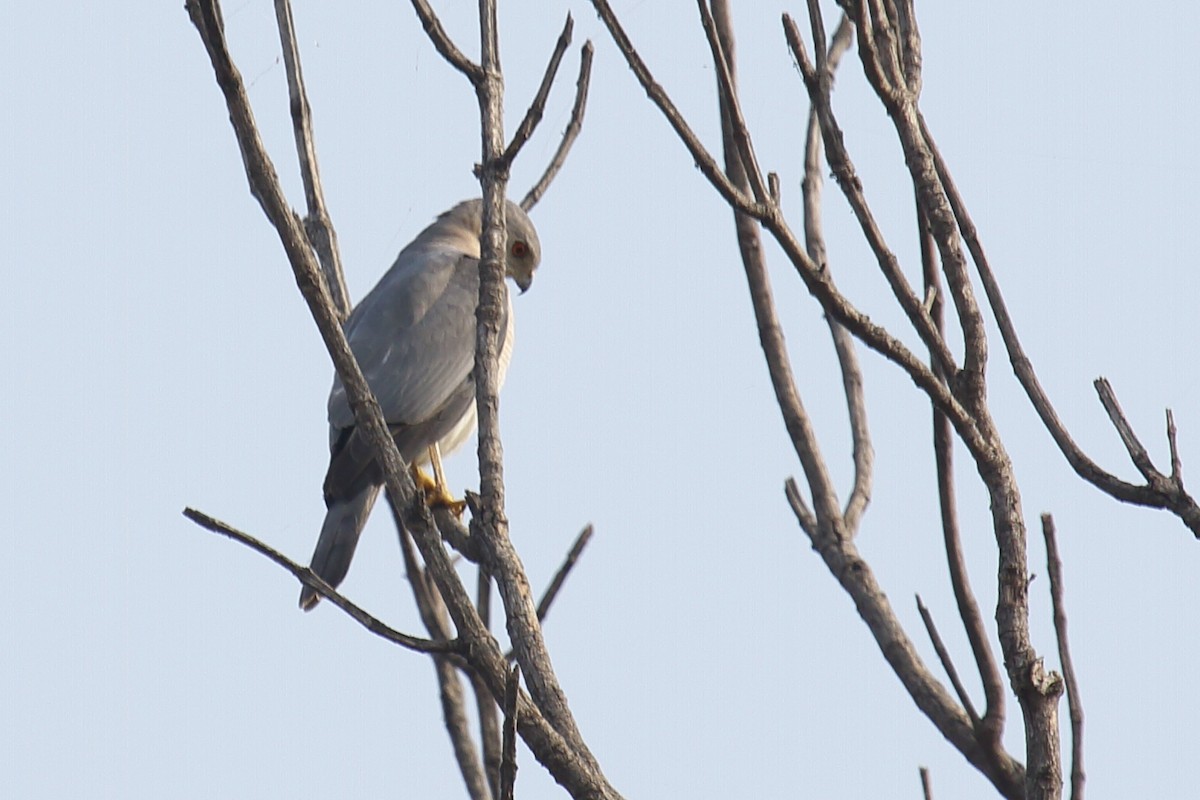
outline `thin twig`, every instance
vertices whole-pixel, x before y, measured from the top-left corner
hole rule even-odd
[[[846,327],[827,314],[826,318],[840,366],[852,437],[852,458],[855,472],[852,491],[846,502],[843,514],[847,531],[853,536],[870,500],[873,471],[873,449],[871,445],[863,376],[858,360],[853,338]],[[806,139],[803,188],[805,249],[818,267],[829,272],[821,214],[822,192],[822,137],[815,108],[810,108]],[[843,15],[826,54],[818,60],[819,67],[833,74],[853,39],[853,30],[848,17]]]
[[[865,197],[863,187],[844,143],[844,136],[832,108],[828,70],[821,71],[824,54],[816,67],[810,62],[798,27],[792,18],[786,14],[782,16],[785,37],[796,61],[812,104],[820,120],[827,161],[839,187],[849,203],[862,232],[876,257],[877,263],[894,295],[925,346],[933,355],[937,368],[945,374],[954,375],[958,369],[954,357],[944,339],[937,331],[900,267],[898,259],[889,247]],[[814,39],[825,40],[818,15],[812,23]]]
[[[1124,414],[1108,380],[1104,378],[1098,378],[1094,383],[1097,394],[1107,414],[1123,443],[1132,462],[1147,481],[1153,481],[1158,474],[1145,447],[1140,441]]]
[[[1171,478],[1172,482],[1181,487],[1183,486],[1181,460],[1179,455],[1177,439],[1177,431],[1172,410],[1169,407],[1166,411],[1167,436],[1169,448],[1171,469]]]
[[[933,438],[940,516],[948,570],[959,615],[964,627],[984,690],[985,710],[982,720],[976,720],[979,733],[985,743],[994,748],[999,748],[1005,720],[1005,692],[1003,679],[993,653],[978,603],[971,586],[962,545],[958,520],[953,462],[954,448],[951,426],[944,413],[934,405],[933,410]],[[923,278],[929,300],[928,311],[940,334],[945,334],[944,307],[935,247],[922,206],[918,202],[916,206]]]
[[[459,769],[471,800],[489,800],[494,796],[490,790],[484,764],[472,738],[465,705],[465,695],[457,666],[446,659],[434,656],[435,668],[445,725]],[[431,637],[435,639],[450,638],[450,627],[445,604],[420,564],[412,537],[404,527],[398,510],[389,498],[389,507],[395,520],[408,582],[422,620]],[[474,679],[475,671],[467,669],[467,674]]]
[[[501,157],[505,164],[511,166],[519,152],[532,135],[543,116],[546,103],[563,56],[571,41],[573,29],[572,15],[568,12],[563,30],[559,37],[536,94],[525,115],[515,131],[512,139]]]
[[[482,67],[474,63],[463,54],[448,36],[439,19],[426,0],[411,0],[413,7],[417,14],[427,35],[439,53],[449,63],[465,75],[473,86],[477,86],[484,76]]]
[[[793,447],[802,465],[818,520],[842,522],[840,504],[812,423],[796,385],[786,341],[779,322],[757,222],[749,215],[735,208],[734,215],[736,237],[749,292],[760,344],[781,415]],[[744,123],[737,109],[736,58],[730,8],[726,0],[716,0],[711,16],[704,0],[700,0],[701,13],[710,36],[713,59],[718,62],[719,89],[718,98],[726,173],[730,182],[743,194],[753,185],[756,196],[765,197],[766,191],[750,173],[758,168],[746,160],[753,155]]]
[[[951,658],[938,632],[931,614],[918,593],[916,599],[918,610],[935,651],[964,709],[974,725],[978,727],[980,719],[974,707],[969,695],[961,681]]]
[[[341,609],[370,632],[386,640],[417,652],[449,654],[462,652],[461,643],[456,640],[435,641],[404,634],[390,627],[344,597],[308,568],[302,566],[258,539],[204,513],[189,507],[183,510],[183,515],[201,527],[223,535],[248,547],[266,557],[288,571],[304,584],[312,589]]]
[[[1181,481],[1171,481],[1156,485],[1137,485],[1129,483],[1104,470],[1081,449],[1067,431],[1040,382],[1021,344],[998,282],[980,242],[977,231],[957,187],[924,119],[919,117],[920,126],[963,239],[971,256],[998,327],[1015,375],[1045,427],[1068,462],[1079,476],[1107,494],[1123,502],[1150,507],[1167,509],[1175,513],[1196,536],[1200,539],[1200,507],[1184,488]]]
[[[501,800],[513,800],[516,775],[518,767],[516,760],[516,733],[518,718],[517,702],[520,677],[520,666],[513,666],[508,677],[504,701],[504,715],[502,757],[500,768],[500,790],[498,796]]]
[[[967,760],[989,779],[1006,799],[1024,800],[1026,771],[1021,763],[1002,750],[996,752],[983,747],[967,714],[924,664],[877,581],[869,564],[858,552],[852,538],[806,526],[815,520],[805,508],[806,520],[801,517],[799,497],[794,480],[786,483],[788,497],[806,534],[831,573],[853,602],[860,616],[875,639],[881,653],[919,709]]]
[[[937,380],[931,371],[901,342],[851,304],[829,284],[823,272],[813,263],[788,227],[777,207],[756,203],[744,192],[735,187],[700,142],[671,100],[656,82],[612,11],[606,0],[592,0],[593,5],[643,88],[671,125],[703,174],[718,192],[733,208],[755,217],[769,230],[804,281],[807,289],[817,297],[825,311],[835,317],[868,346],[902,368],[916,384],[947,412],[967,447],[974,453],[987,454],[990,446],[973,428],[974,422],[958,401]]]
[[[928,768],[922,766],[918,768],[922,786],[923,800],[933,800],[931,777]]]
[[[718,31],[718,25],[709,6],[708,0],[697,0],[702,25],[709,43],[718,78],[718,88],[722,99],[723,115],[727,122],[726,127],[738,154],[745,180],[740,188],[744,191],[748,185],[759,204],[770,204],[770,193],[763,177],[744,116],[741,110],[736,87],[735,64],[732,48],[732,31],[727,8],[723,3],[719,3],[719,8],[724,9],[722,31]],[[726,160],[728,173],[729,156],[727,151]]]
[[[544,622],[554,601],[562,587],[587,545],[594,532],[593,526],[589,523],[582,530],[574,542],[562,564],[556,572],[551,582],[537,606],[537,614],[539,621]]]
[[[472,680],[475,690],[477,711],[484,766],[493,798],[500,795],[501,732],[496,701],[483,682],[472,676]],[[491,625],[492,582],[485,569],[480,566],[477,573],[476,606],[484,626],[490,629]]]
[[[350,314],[351,305],[345,283],[336,234],[324,200],[313,133],[311,110],[304,83],[290,0],[275,0],[275,9],[288,85],[293,128],[308,212],[304,221],[305,231],[316,252],[334,304],[343,320]]]
[[[1057,646],[1065,684],[1072,739],[1070,780],[1071,790],[1071,800],[1084,800],[1084,787],[1085,781],[1083,743],[1084,714],[1075,670],[1069,647],[1065,606],[1063,594],[1062,563],[1059,554],[1055,527],[1052,515],[1044,514],[1040,517],[1047,551],[1047,568],[1049,579]]]
[[[523,209],[528,212],[537,204],[561,169],[581,129],[587,102],[594,48],[590,39],[582,46],[580,54],[580,68],[576,86],[576,94],[569,122],[563,134],[557,150],[539,180],[528,191],[520,204]]]

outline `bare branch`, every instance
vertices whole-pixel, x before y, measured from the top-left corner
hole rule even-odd
[[[1099,378],[1093,384],[1109,418],[1121,439],[1132,461],[1140,473],[1149,481],[1153,481],[1158,474],[1145,448],[1136,435],[1124,414],[1107,379]]]
[[[918,610],[939,660],[943,667],[966,713],[974,726],[979,727],[980,719],[966,690],[961,681],[951,658],[938,632],[930,612],[923,602],[918,593],[916,599]]]
[[[873,636],[881,653],[917,706],[951,744],[992,783],[1002,795],[1010,800],[1024,800],[1026,771],[1022,764],[999,748],[988,748],[977,738],[970,718],[929,670],[915,650],[869,565],[861,556],[850,538],[822,524],[808,537],[831,573],[854,603],[856,609]]]
[[[818,535],[817,528],[817,520],[800,493],[798,486],[794,478],[790,477],[785,480],[785,494],[801,528],[810,539]]]
[[[184,509],[183,515],[201,527],[213,532],[221,534],[250,548],[287,570],[299,580],[341,609],[370,632],[384,639],[416,652],[450,654],[462,652],[462,644],[457,640],[434,641],[411,636],[395,630],[344,597],[308,568],[302,566],[254,537],[191,507]]]
[[[703,28],[708,39],[718,78],[718,88],[721,98],[725,146],[726,172],[733,178],[729,170],[730,155],[729,150],[730,138],[735,146],[743,180],[740,187],[744,193],[747,184],[759,204],[767,204],[770,200],[770,194],[760,169],[746,122],[741,110],[736,87],[735,66],[733,51],[732,25],[727,5],[719,0],[714,3],[721,18],[720,31],[706,0],[697,0]]]
[[[816,68],[811,64],[795,21],[785,13],[783,17],[785,36],[802,76],[812,104],[820,121],[828,164],[852,210],[883,274],[910,322],[932,354],[937,367],[943,374],[954,375],[958,369],[954,357],[900,268],[898,260],[887,244],[866,200],[862,185],[845,145],[843,133],[832,110],[830,90],[831,73],[819,67],[826,61],[823,53]],[[818,11],[812,23],[814,40],[825,41]]]
[[[698,168],[731,206],[758,219],[770,231],[805,283],[807,289],[816,296],[826,311],[847,327],[867,345],[902,368],[918,386],[946,411],[969,449],[974,453],[987,454],[989,446],[974,428],[974,423],[959,402],[938,381],[931,371],[898,340],[853,306],[831,286],[823,272],[813,263],[787,226],[776,206],[756,203],[732,184],[698,140],[662,88],[656,83],[616,19],[606,0],[591,0],[623,55],[650,98],[660,109],[695,160]]]
[[[951,426],[944,413],[933,407],[933,440],[941,525],[949,575],[959,615],[964,627],[984,690],[986,707],[982,720],[975,721],[981,737],[991,747],[999,747],[1005,721],[1005,692],[1002,676],[989,643],[981,612],[970,583],[958,523],[953,462],[953,440]],[[939,332],[944,335],[944,308],[935,248],[922,206],[917,202],[917,213],[923,276],[927,295],[930,299],[928,310]]]
[[[1166,408],[1167,435],[1169,448],[1171,469],[1171,481],[1179,486],[1182,486],[1182,466],[1178,450],[1177,437],[1177,431],[1172,410]]]
[[[565,24],[550,59],[538,90],[525,115],[514,134],[511,141],[501,157],[505,164],[511,166],[520,150],[529,139],[543,117],[545,105],[563,56],[571,41],[573,28],[573,19],[568,11]]]
[[[516,731],[519,711],[517,705],[520,674],[520,667],[514,666],[509,673],[504,700],[505,719],[503,729],[502,758],[500,768],[500,790],[498,797],[502,800],[513,800],[516,775],[518,767],[516,761]]]
[[[593,526],[589,523],[583,528],[570,549],[563,563],[557,571],[537,607],[537,616],[540,622],[544,622],[552,605],[570,573],[582,554],[594,532]]]
[[[426,33],[437,50],[447,62],[464,74],[473,85],[477,87],[484,77],[482,68],[468,59],[456,46],[445,31],[439,19],[426,0],[411,0],[413,7],[417,14]]]
[[[594,52],[594,47],[589,39],[581,48],[579,73],[575,99],[569,122],[564,132],[558,148],[540,179],[529,190],[519,205],[528,212],[537,204],[561,169],[581,129],[590,85],[590,75]]]
[[[852,435],[852,456],[855,470],[853,487],[843,512],[846,528],[853,536],[857,531],[859,522],[870,499],[873,470],[873,450],[871,445],[863,379],[852,337],[846,328],[827,313],[826,319],[838,358]],[[807,130],[802,188],[804,207],[805,249],[812,260],[821,270],[828,270],[821,215],[822,185],[822,139],[816,111],[810,108]],[[817,61],[831,76],[852,41],[852,26],[844,14],[827,53]]]
[[[305,231],[317,255],[334,304],[343,320],[350,314],[351,306],[344,279],[336,233],[326,207],[321,183],[313,134],[311,110],[304,84],[292,14],[290,0],[275,0],[275,8],[289,90],[289,97],[294,134],[304,188],[308,213],[304,221]]]
[[[504,265],[505,230],[504,203],[509,168],[503,159],[503,82],[499,54],[499,37],[495,0],[479,0],[482,78],[475,86],[480,109],[482,148],[480,177],[483,193],[479,299],[477,318],[475,372],[480,482],[480,513],[472,519],[472,529],[476,529],[489,572],[496,581],[505,610],[507,629],[530,696],[551,727],[565,740],[574,759],[612,792],[603,779],[600,767],[584,741],[554,671],[537,616],[528,579],[509,536],[503,475],[503,455],[499,431],[498,367],[499,340],[506,300]]]
[[[479,753],[471,737],[465,706],[465,695],[456,665],[445,659],[434,657],[434,663],[444,720],[458,766],[471,800],[489,800],[493,797]],[[404,527],[399,511],[389,498],[389,506],[396,524],[408,582],[423,622],[432,639],[450,638],[450,627],[445,604],[419,563],[414,543],[411,536]],[[490,702],[491,696],[484,687],[485,698]],[[468,674],[474,677],[474,670],[468,670]]]
[[[500,794],[501,745],[501,732],[496,701],[484,683],[472,674],[472,680],[476,697],[476,702],[484,764],[492,796],[497,798]],[[492,580],[484,568],[480,567],[477,572],[476,606],[484,626],[491,629]]]
[[[803,467],[818,519],[840,519],[839,500],[820,450],[816,435],[795,383],[785,339],[778,319],[757,223],[748,215],[735,208],[734,212],[737,241],[748,285],[760,342],[778,405],[794,449]],[[701,1],[701,10],[712,40],[713,57],[722,61],[718,72],[720,76],[719,105],[726,171],[729,180],[743,193],[755,181],[748,173],[753,167],[744,160],[750,147],[742,119],[736,110],[736,85],[735,50],[729,6],[724,0],[718,0],[714,5],[716,20],[709,16],[707,6]],[[756,185],[755,195],[765,196],[766,188]]]
[[[657,105],[692,156],[698,168],[726,200],[737,208],[750,213],[754,205],[753,201],[727,178],[712,155],[706,149],[660,85],[655,81],[648,68],[631,42],[606,0],[592,0],[593,5],[628,64],[651,100]]]
[[[1128,503],[1169,510],[1176,514],[1195,535],[1200,539],[1200,507],[1184,488],[1181,481],[1166,481],[1159,485],[1135,485],[1122,480],[1104,470],[1083,452],[1068,433],[1038,379],[1032,365],[1021,344],[995,275],[983,249],[974,224],[945,162],[922,116],[919,123],[963,239],[970,253],[999,329],[1015,375],[1046,428],[1071,466],[1079,476],[1114,498]]]
[[[1072,738],[1071,765],[1071,800],[1084,800],[1084,788],[1085,780],[1083,746],[1083,730],[1084,716],[1076,674],[1068,643],[1067,620],[1063,595],[1062,564],[1058,549],[1055,527],[1052,515],[1043,513],[1041,520],[1043,534],[1047,551],[1047,563],[1057,645],[1065,683]]]
[[[920,767],[919,772],[924,800],[933,800],[931,777],[928,768],[924,767]]]

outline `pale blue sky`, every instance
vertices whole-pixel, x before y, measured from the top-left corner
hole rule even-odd
[[[12,797],[462,797],[427,660],[374,639],[331,607],[299,613],[294,581],[264,559],[188,523],[178,512],[192,504],[305,561],[320,527],[330,365],[271,228],[250,195],[210,64],[180,2],[132,6],[15,4],[0,34],[0,174],[9,189],[0,203],[8,309],[0,318],[0,416],[8,430],[0,458],[8,602],[0,618],[0,772]],[[544,586],[580,527],[593,521],[597,536],[550,617],[546,633],[573,711],[612,783],[628,797],[919,797],[918,764],[931,767],[937,797],[993,797],[990,788],[915,710],[842,593],[796,527],[780,487],[798,469],[768,388],[728,214],[634,80],[585,1],[505,5],[502,34],[510,130],[525,108],[567,10],[597,48],[587,123],[566,170],[534,213],[545,255],[534,289],[517,300],[517,349],[502,401],[511,531],[536,587]],[[1144,3],[1025,3],[921,4],[926,114],[964,192],[1039,374],[1075,436],[1104,466],[1134,478],[1090,385],[1107,375],[1155,458],[1166,459],[1162,408],[1175,408],[1186,476],[1200,470],[1196,203],[1200,6]],[[1200,652],[1193,615],[1200,546],[1174,517],[1120,505],[1076,480],[1014,385],[997,340],[992,346],[992,398],[1018,470],[1028,519],[1053,511],[1059,526],[1073,641],[1086,706],[1090,798],[1183,797],[1194,793],[1195,668]],[[477,105],[468,85],[433,52],[406,2],[296,5],[323,175],[353,297],[361,297],[416,231],[456,201],[476,194]],[[875,493],[858,542],[928,661],[912,596],[921,592],[965,671],[968,664],[939,550],[926,407],[906,378],[864,355],[877,461]],[[786,204],[797,212],[805,102],[777,20],[798,4],[738,4],[744,104],[766,168],[780,172]],[[712,148],[717,149],[712,69],[692,2],[613,2],[658,77]],[[913,268],[912,208],[898,146],[851,53],[834,98],[855,160],[889,241]],[[773,276],[799,382],[838,476],[848,476],[844,408],[820,311],[773,250]],[[301,202],[271,2],[227,3],[226,26],[268,146],[295,202]],[[369,525],[344,591],[400,628],[419,633],[389,521]],[[845,205],[830,184],[826,218],[832,266],[844,291],[881,323],[900,322]],[[965,466],[960,487],[966,548],[989,620],[995,559],[984,497]],[[567,120],[578,56],[572,51],[542,127],[513,173],[518,197],[540,171]],[[1032,545],[1035,643],[1055,664],[1041,543]],[[436,2],[452,35],[472,54],[474,2]],[[524,800],[563,795],[526,753],[516,788]],[[472,483],[473,459],[468,450],[447,465],[457,488]],[[1007,739],[1020,752],[1019,719]]]

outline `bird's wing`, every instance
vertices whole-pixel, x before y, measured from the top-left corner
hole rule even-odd
[[[380,403],[386,420],[393,425],[418,425],[436,415],[469,376],[474,364],[478,286],[478,260],[444,244],[406,248],[373,290],[360,303],[345,324],[350,345]],[[340,380],[335,378],[328,405],[331,436],[335,441],[340,430],[355,424]]]

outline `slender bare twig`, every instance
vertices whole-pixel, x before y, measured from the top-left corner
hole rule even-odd
[[[820,450],[815,431],[796,386],[786,342],[778,318],[757,222],[748,214],[734,208],[735,232],[749,290],[759,338],[771,381],[787,432],[804,471],[818,520],[840,520],[840,504]],[[750,147],[740,116],[736,112],[736,84],[735,49],[729,8],[725,0],[714,3],[715,21],[708,13],[707,6],[701,1],[702,16],[707,19],[706,28],[711,30],[713,58],[723,61],[719,69],[718,95],[726,175],[739,192],[745,192],[751,185],[750,167],[744,159]]]
[[[1055,526],[1051,514],[1041,514],[1041,522],[1047,553],[1047,568],[1049,579],[1057,646],[1065,684],[1072,739],[1070,779],[1071,800],[1084,800],[1085,774],[1084,770],[1083,733],[1084,716],[1077,678],[1069,647],[1065,606],[1063,594],[1062,563],[1059,554]]]
[[[576,86],[576,94],[569,122],[564,131],[557,150],[540,178],[528,191],[520,204],[524,210],[529,211],[537,204],[561,169],[581,129],[590,85],[590,75],[594,52],[594,48],[590,40],[585,42],[580,51],[580,68]]]
[[[933,800],[932,786],[930,773],[927,767],[920,767],[919,772],[924,800]]]
[[[446,659],[435,657],[434,662],[444,720],[460,772],[472,800],[489,800],[493,797],[479,752],[472,739],[465,706],[466,701],[457,666]],[[450,627],[446,609],[437,590],[421,567],[411,535],[406,530],[396,507],[388,500],[396,525],[408,582],[424,625],[433,639],[450,638]],[[467,673],[474,680],[475,670],[466,669]]]
[[[817,520],[813,512],[808,506],[802,495],[794,478],[789,477],[784,483],[785,495],[794,513],[801,528],[810,539],[814,539],[819,535]]]
[[[946,411],[968,448],[974,452],[987,453],[989,445],[973,428],[973,420],[959,402],[938,381],[931,371],[901,342],[853,306],[829,284],[823,272],[813,263],[785,223],[778,207],[756,203],[734,186],[700,142],[671,100],[654,79],[605,0],[592,0],[593,5],[637,78],[650,98],[659,108],[692,156],[701,172],[731,206],[760,220],[771,233],[797,270],[809,291],[818,298],[826,312],[834,316],[868,346],[902,368],[916,384]]]
[[[577,537],[538,603],[537,612],[539,622],[544,622],[553,604],[574,567],[590,540],[594,531],[593,526],[589,523],[583,529]],[[512,661],[514,654],[511,649],[506,655],[507,660]]]
[[[504,700],[504,715],[502,757],[500,768],[500,790],[497,796],[502,800],[513,800],[516,775],[518,768],[516,760],[516,732],[519,713],[517,703],[520,675],[520,666],[514,666],[509,673]]]
[[[1171,471],[1171,478],[1172,482],[1181,487],[1182,485],[1182,466],[1177,443],[1177,431],[1172,410],[1169,407],[1166,411],[1167,436],[1169,448]]]
[[[562,564],[556,572],[551,582],[537,606],[537,616],[540,622],[544,622],[554,601],[565,582],[587,545],[594,532],[593,526],[589,523],[582,530],[574,542]]]
[[[532,135],[543,116],[546,103],[563,56],[571,41],[573,29],[572,15],[568,12],[563,30],[558,39],[536,94],[515,132],[511,141],[501,157],[504,163],[511,166],[520,150]]]
[[[924,119],[920,117],[920,128],[932,156],[938,177],[945,191],[963,239],[970,253],[997,324],[1015,375],[1047,430],[1070,465],[1078,475],[1110,496],[1127,503],[1169,510],[1176,514],[1195,535],[1200,539],[1200,507],[1184,488],[1181,481],[1166,481],[1157,485],[1137,485],[1129,483],[1104,470],[1081,450],[1069,434],[1045,392],[1021,344],[998,282],[984,251],[975,227],[957,187]]]
[[[737,95],[733,53],[725,48],[732,48],[733,38],[722,36],[710,10],[708,0],[697,0],[703,28],[708,39],[718,78],[718,86],[723,108],[723,116],[727,121],[728,137],[735,146],[743,179],[740,188],[744,191],[749,186],[759,204],[769,204],[770,195],[757,159],[750,134]],[[731,33],[727,7],[721,2],[724,32]],[[729,155],[727,142],[726,163],[726,172],[729,172]]]
[[[825,315],[840,366],[852,437],[852,458],[854,466],[854,483],[843,512],[847,531],[854,535],[870,499],[873,470],[873,450],[871,445],[863,379],[852,337],[847,328],[829,315]],[[804,211],[805,249],[819,269],[828,270],[821,215],[822,189],[822,137],[815,108],[810,108],[807,130],[802,188]],[[826,54],[818,60],[819,68],[826,70],[832,75],[852,41],[853,30],[848,18],[843,15]]]
[[[926,348],[932,353],[937,368],[945,374],[952,375],[958,371],[955,359],[944,339],[937,331],[922,304],[900,268],[898,260],[888,245],[866,200],[862,185],[844,142],[844,136],[832,109],[828,68],[822,69],[825,58],[824,53],[814,68],[808,57],[798,27],[792,18],[785,14],[783,18],[785,37],[792,52],[821,125],[824,146],[831,171],[851,208],[888,284]],[[812,25],[814,39],[824,42],[824,35],[818,11]]]
[[[473,684],[475,688],[476,703],[484,765],[493,798],[500,795],[501,733],[496,702],[484,683],[472,675]],[[476,605],[484,627],[491,628],[492,580],[481,565],[477,573]]]
[[[449,654],[462,652],[462,643],[456,640],[435,641],[412,636],[395,630],[344,597],[308,568],[302,566],[258,539],[191,507],[184,509],[183,515],[198,525],[210,531],[221,534],[258,552],[285,569],[306,585],[341,609],[370,632],[384,639],[416,652]]]
[[[1026,771],[1021,763],[1002,751],[998,754],[983,747],[968,716],[940,682],[933,676],[916,651],[912,641],[905,632],[869,564],[860,554],[850,538],[825,530],[821,524],[811,531],[797,513],[798,520],[831,573],[854,603],[859,614],[876,641],[881,653],[919,709],[967,760],[989,779],[1002,795],[1010,800],[1024,800]],[[787,486],[789,500],[799,494],[794,482],[789,479]]]
[[[976,724],[983,741],[990,747],[999,748],[1005,719],[1005,694],[1003,680],[990,645],[979,606],[971,586],[962,545],[958,521],[953,463],[953,440],[951,426],[945,415],[935,406],[933,410],[933,438],[940,516],[949,575],[959,614],[969,641],[985,694],[985,714]],[[917,202],[917,214],[922,267],[927,296],[931,298],[928,310],[940,334],[945,334],[944,308],[935,248],[922,206]]]
[[[439,19],[426,0],[411,0],[413,7],[433,45],[446,61],[465,75],[474,87],[484,78],[482,67],[469,60],[453,42],[443,28]]]
[[[968,693],[961,681],[948,651],[945,647],[930,612],[923,602],[918,593],[916,599],[918,610],[935,651],[966,713],[974,725],[978,727],[980,720]]]
[[[1108,380],[1102,377],[1094,382],[1095,389],[1106,412],[1127,451],[1130,459],[1141,474],[1149,481],[1153,481],[1158,474],[1145,447],[1140,441],[1124,414]]]
[[[314,140],[311,111],[304,83],[291,8],[289,0],[275,0],[275,9],[289,90],[289,96],[293,128],[308,212],[304,222],[306,233],[316,252],[334,304],[343,320],[350,314],[351,305],[345,283],[336,234],[325,204]]]

